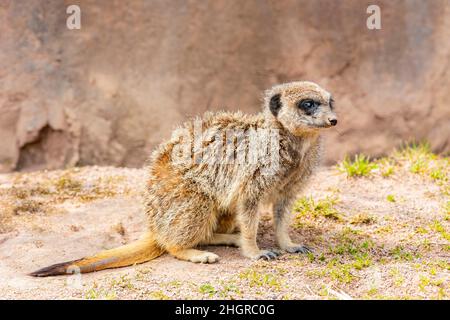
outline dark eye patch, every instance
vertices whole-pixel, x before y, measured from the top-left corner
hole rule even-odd
[[[320,105],[320,104],[321,103],[311,99],[305,99],[298,102],[298,108],[299,108],[304,111],[307,115],[312,115],[315,111]]]
[[[275,117],[278,115],[279,111],[281,108],[281,94],[276,94],[270,98],[269,107],[271,112]]]
[[[333,98],[331,96],[329,102],[330,109],[333,109],[334,107],[334,102],[335,102]]]

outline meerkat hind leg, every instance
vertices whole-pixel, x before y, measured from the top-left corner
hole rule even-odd
[[[219,260],[219,256],[211,252],[194,249],[171,249],[173,250],[168,250],[169,253],[178,259],[182,260],[189,261],[196,263],[214,263],[218,261]]]
[[[215,233],[211,239],[201,242],[201,245],[231,245],[233,246],[240,247],[241,243],[241,238],[240,234],[229,234]]]

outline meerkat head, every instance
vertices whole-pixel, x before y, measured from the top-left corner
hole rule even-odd
[[[313,82],[300,81],[298,82],[292,82],[278,85],[266,91],[265,96],[265,111],[270,117],[274,117],[278,121],[288,130],[295,135],[299,135],[305,132],[312,131],[337,125],[337,118],[333,108],[333,100],[331,94]]]

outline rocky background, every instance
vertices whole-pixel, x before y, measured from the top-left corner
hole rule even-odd
[[[339,127],[326,133],[327,153],[326,162],[331,163],[347,154],[363,152],[375,157],[386,153],[404,141],[427,139],[437,153],[450,151],[450,0],[369,1],[361,0],[304,0],[300,1],[230,0],[187,1],[183,0],[114,1],[0,0],[0,171],[50,169],[76,165],[140,166],[157,143],[169,137],[172,129],[189,117],[211,110],[227,109],[258,112],[261,102],[261,91],[276,83],[302,79],[316,81],[334,94],[339,117]],[[77,3],[81,9],[82,30],[67,30],[66,25],[66,7]],[[382,30],[368,30],[366,26],[368,4],[377,4],[381,7]]]

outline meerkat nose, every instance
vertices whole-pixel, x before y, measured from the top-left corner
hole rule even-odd
[[[335,126],[337,123],[337,119],[333,118],[329,119],[328,120],[332,126]]]

